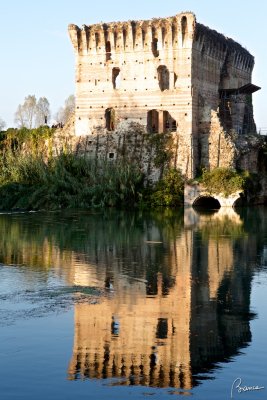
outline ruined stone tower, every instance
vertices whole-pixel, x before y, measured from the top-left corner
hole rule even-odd
[[[236,161],[234,146],[227,134],[234,133],[240,135],[255,132],[251,94],[259,88],[251,83],[251,76],[254,63],[254,57],[238,43],[196,22],[195,14],[186,11],[173,17],[139,21],[104,23],[89,26],[83,25],[81,29],[75,25],[69,25],[69,32],[76,56],[76,100],[75,129],[76,135],[107,134],[119,133],[122,128],[133,122],[141,124],[148,134],[171,132],[175,138],[178,155],[175,160],[175,164],[187,177],[194,177],[198,167],[235,166]]]

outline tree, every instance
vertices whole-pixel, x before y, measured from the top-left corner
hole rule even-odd
[[[74,95],[70,95],[65,101],[64,106],[59,109],[55,116],[57,123],[60,123],[65,124],[68,120],[70,116],[74,113],[75,107],[75,97]]]
[[[19,105],[15,114],[15,122],[19,128],[25,127],[29,129],[43,125],[47,124],[49,120],[51,115],[49,102],[46,97],[41,97],[37,102],[36,95],[29,95],[24,99],[24,103]]]
[[[32,129],[34,124],[37,108],[37,103],[35,95],[28,95],[25,99],[23,104],[20,104],[15,114],[15,122],[19,127],[20,128],[25,127],[29,129]]]
[[[6,124],[4,120],[0,117],[0,131],[1,131],[5,128]]]
[[[23,109],[23,106],[20,104],[17,109],[14,120],[16,125],[18,125],[19,128],[24,127],[26,126],[26,122]]]
[[[47,125],[51,117],[50,106],[49,102],[46,97],[40,97],[37,103],[36,110],[36,116],[35,123],[36,127],[38,127],[42,125]]]

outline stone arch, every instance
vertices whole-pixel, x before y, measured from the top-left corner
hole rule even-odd
[[[157,69],[158,76],[158,80],[159,86],[161,91],[168,90],[169,90],[170,82],[170,74],[168,68],[164,65],[160,65]]]
[[[106,129],[109,131],[114,131],[115,127],[115,112],[114,108],[107,108],[105,111]]]
[[[220,202],[215,198],[211,196],[205,195],[201,196],[200,196],[195,199],[192,205],[196,208],[208,209],[212,210],[213,209],[219,209],[221,206]]]

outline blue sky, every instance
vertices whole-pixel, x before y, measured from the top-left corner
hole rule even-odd
[[[257,127],[267,127],[267,111],[266,107],[267,99],[267,53],[266,49],[267,29],[267,2],[263,0],[225,0],[221,2],[216,2],[209,0],[150,0],[118,1],[104,0],[100,1],[78,0],[0,0],[0,49],[1,53],[0,72],[0,117],[10,126],[14,126],[14,114],[19,104],[23,102],[25,97],[30,94],[34,94],[38,97],[44,96],[48,98],[54,115],[67,97],[75,92],[74,81],[74,55],[67,31],[68,24],[73,23],[79,25],[96,23],[102,21],[113,21],[171,16],[183,11],[194,11],[198,21],[236,40],[250,51],[255,57],[255,66],[253,76],[253,83],[262,87],[261,91],[254,94],[254,111]]]

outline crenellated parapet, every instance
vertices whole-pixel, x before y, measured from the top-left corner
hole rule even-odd
[[[91,26],[84,25],[80,28],[74,24],[70,24],[68,28],[70,37],[76,53],[81,54],[91,54],[115,52],[118,53],[134,51],[153,51],[153,45],[160,49],[184,46],[193,40],[196,22],[195,15],[187,12],[179,14],[173,17],[163,18],[156,18],[149,20],[132,21],[122,22],[115,22],[90,25]]]

